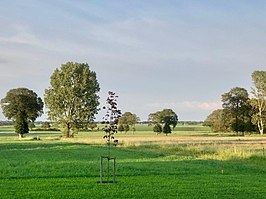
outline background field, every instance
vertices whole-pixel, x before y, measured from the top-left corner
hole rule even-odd
[[[81,132],[73,139],[66,139],[60,138],[60,132],[31,132],[26,138],[19,140],[11,127],[0,127],[0,192],[1,198],[265,198],[266,192],[265,188],[266,178],[266,158],[264,148],[266,141],[266,137],[254,136],[238,137],[230,135],[214,134],[202,127],[202,131],[196,129],[201,127],[193,126],[181,127],[188,129],[177,130],[171,135],[156,135],[145,126],[139,126],[143,131],[123,133],[117,134],[121,145],[112,148],[111,155],[117,158],[117,182],[113,184],[99,184],[99,157],[106,154],[106,146],[101,138],[103,132]],[[38,135],[42,140],[32,140]]]

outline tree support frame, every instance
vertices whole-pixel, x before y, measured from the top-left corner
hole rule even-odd
[[[105,156],[101,156],[100,159],[100,184],[105,183],[115,183],[116,177],[116,158],[114,157]],[[107,162],[107,166],[106,177],[106,181],[103,181],[103,177],[104,171],[103,167],[103,163],[106,158]],[[112,165],[109,164],[112,162],[113,162],[113,167],[112,181],[109,180],[111,174],[110,171],[110,167],[112,167]]]

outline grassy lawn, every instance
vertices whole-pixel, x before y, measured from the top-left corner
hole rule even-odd
[[[39,135],[42,141],[34,141],[28,138],[18,140],[15,133],[0,128],[0,194],[1,198],[254,198],[265,198],[266,192],[265,186],[266,182],[266,158],[263,154],[264,138],[256,144],[256,139],[251,144],[249,136],[245,142],[237,144],[235,140],[210,142],[192,142],[150,143],[142,142],[122,144],[112,149],[111,155],[117,158],[117,182],[113,184],[99,184],[99,157],[106,154],[106,146],[102,143],[83,143],[81,139],[100,139],[102,132],[95,133],[90,132],[78,134],[78,138],[70,139],[59,139],[60,132],[31,132],[28,137]],[[129,136],[129,139],[137,138],[146,140],[146,136],[140,136],[141,132],[122,136]],[[171,137],[179,139],[177,132],[170,136],[159,135],[159,138]],[[200,139],[210,139],[210,136],[201,136],[202,132],[197,132]],[[148,137],[157,136],[148,131],[143,133]],[[181,136],[196,138],[190,132]]]

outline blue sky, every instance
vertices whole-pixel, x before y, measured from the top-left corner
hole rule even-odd
[[[236,86],[245,87],[249,92],[252,85],[251,74],[254,70],[265,70],[266,62],[266,1],[251,1],[243,0],[227,1],[203,0],[199,1],[179,0],[114,0],[110,1],[62,0],[11,0],[2,0],[0,10],[0,98],[3,98],[9,89],[21,87],[26,87],[35,91],[43,99],[44,89],[49,87],[49,79],[55,68],[68,61],[88,63],[97,74],[101,89],[100,94],[102,106],[109,90],[115,91],[119,96],[118,104],[122,111],[129,111],[138,115],[142,120],[146,120],[149,113],[171,107],[178,115],[180,120],[203,120],[214,110],[221,107],[221,95]],[[4,115],[0,114],[0,120],[4,120]],[[46,120],[45,115],[38,120]]]

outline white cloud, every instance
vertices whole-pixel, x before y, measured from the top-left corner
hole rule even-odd
[[[35,45],[40,43],[36,36],[33,34],[28,26],[24,24],[15,24],[11,25],[12,34],[9,36],[0,36],[0,42],[8,42],[22,44]]]
[[[148,104],[149,107],[152,108],[156,109],[171,108],[177,110],[183,110],[188,109],[201,110],[208,111],[215,110],[221,108],[221,102],[209,102],[191,101],[184,101],[182,102],[177,102],[163,103],[157,102]]]

